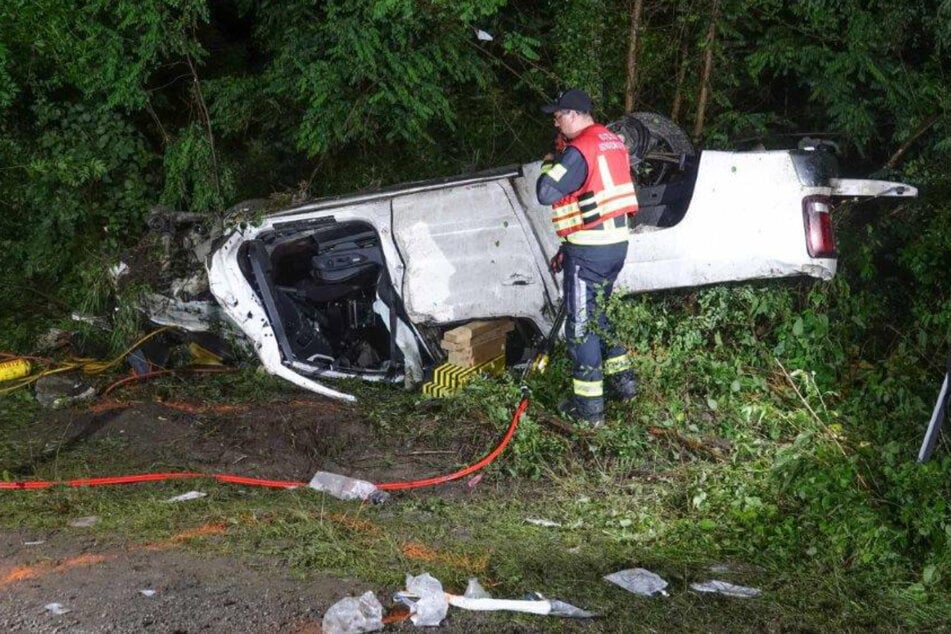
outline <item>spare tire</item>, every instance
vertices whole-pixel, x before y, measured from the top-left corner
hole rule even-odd
[[[637,184],[641,186],[652,186],[675,181],[684,171],[688,158],[696,155],[696,151],[686,134],[675,122],[660,114],[645,112],[626,113],[621,119],[607,124],[608,128],[620,136],[628,149],[633,175]]]

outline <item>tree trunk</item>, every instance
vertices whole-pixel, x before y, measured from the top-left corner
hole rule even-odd
[[[637,50],[641,16],[643,7],[643,0],[634,0],[630,10],[630,30],[629,45],[627,59],[627,72],[625,96],[625,112],[633,112],[634,106],[636,99],[637,85],[636,81],[638,68],[637,63]]]
[[[715,41],[720,0],[712,0],[710,27],[707,34],[705,45],[704,66],[701,78],[700,89],[698,100],[693,138],[694,143],[698,144],[703,134],[705,114],[709,97],[709,86],[712,73]]]
[[[200,87],[200,81],[194,61],[190,55],[185,55],[186,59],[192,75],[193,83],[193,94],[198,108],[199,116],[206,128],[212,163],[213,172],[212,174],[216,192],[218,194],[219,200],[223,203],[219,172],[219,168],[215,143],[209,112]]]
[[[688,55],[689,51],[687,42],[682,32],[681,36],[680,59],[671,111],[671,120],[676,123],[679,123],[680,112],[683,101],[683,89],[685,81],[688,62]]]

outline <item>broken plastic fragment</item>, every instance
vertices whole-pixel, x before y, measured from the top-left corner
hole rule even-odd
[[[607,575],[604,579],[619,586],[627,591],[643,596],[653,596],[657,594],[669,596],[665,589],[669,583],[655,573],[641,568],[634,568],[620,571]]]
[[[45,540],[37,540],[33,541],[27,541],[23,542],[24,547],[25,546],[32,546],[41,545],[45,543]]]
[[[477,599],[487,598],[491,598],[491,596],[480,583],[477,578],[474,577],[469,579],[466,591],[465,591],[463,597]]]
[[[385,497],[385,492],[379,491],[375,485],[370,482],[333,473],[320,471],[313,476],[308,486],[316,490],[327,493],[341,500],[366,500],[370,499],[374,502],[382,502]]]
[[[90,527],[96,524],[99,520],[99,516],[88,516],[84,517],[78,518],[70,522],[68,526],[75,527]]]
[[[559,527],[563,526],[560,523],[545,519],[537,518],[526,518],[525,522],[535,525],[545,527]]]
[[[60,615],[65,614],[71,611],[71,609],[65,607],[59,603],[49,603],[44,606],[45,609],[51,613],[56,615]]]
[[[481,29],[475,29],[476,38],[480,41],[493,41],[493,36],[487,32]]]
[[[193,490],[186,493],[170,498],[164,501],[170,503],[186,501],[203,498],[208,494],[203,492]]]
[[[408,606],[411,611],[410,619],[415,626],[438,626],[447,615],[449,602],[440,582],[426,572],[416,577],[406,574],[406,590],[395,594],[394,599]]]
[[[472,611],[505,611],[525,613],[547,616],[556,616],[572,618],[593,618],[597,615],[561,601],[544,599],[536,600],[516,600],[487,598],[473,598],[449,594],[448,603],[453,606]]]
[[[142,589],[139,593],[146,597],[151,597],[155,595],[156,591],[152,589]]]
[[[549,601],[551,608],[550,615],[571,618],[594,618],[599,615],[582,609],[562,601],[553,599]]]
[[[383,629],[383,607],[372,591],[367,591],[360,598],[346,597],[330,607],[324,615],[322,622],[322,633],[327,634],[357,634],[376,631]]]
[[[728,596],[740,598],[749,598],[756,597],[762,594],[761,590],[754,588],[735,585],[725,581],[717,580],[711,580],[700,583],[691,583],[690,588],[698,592],[722,594]]]
[[[112,266],[109,270],[109,274],[111,279],[114,284],[124,275],[129,272],[129,266],[124,262],[120,262]]]

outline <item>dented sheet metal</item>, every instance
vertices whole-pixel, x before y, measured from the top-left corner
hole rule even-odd
[[[544,288],[539,260],[543,257],[539,248],[525,231],[513,204],[514,195],[506,180],[394,198],[393,202],[394,236],[406,266],[403,283],[403,298],[408,314],[415,320],[425,322],[452,322],[466,319],[511,316],[539,319],[545,304]]]

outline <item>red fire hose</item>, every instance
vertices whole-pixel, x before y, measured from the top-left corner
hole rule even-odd
[[[406,490],[439,485],[462,478],[481,469],[490,464],[502,453],[512,439],[522,416],[529,406],[529,391],[524,381],[532,371],[543,372],[550,352],[565,317],[565,304],[561,305],[548,335],[522,374],[522,397],[514,412],[508,428],[500,443],[480,460],[450,474],[417,480],[386,482],[373,485],[380,491]],[[162,473],[79,479],[60,481],[22,481],[0,482],[0,490],[48,489],[56,486],[85,487],[185,479],[210,478],[222,483],[288,489],[308,486],[307,482],[273,480],[226,474],[206,474],[195,472],[170,472]]]
[[[48,489],[56,486],[77,487],[86,487],[186,479],[211,478],[222,483],[264,487],[289,489],[307,486],[308,482],[287,481],[256,478],[227,474],[206,474],[195,472],[171,472],[94,478],[84,478],[62,481],[22,481],[0,482],[0,490]],[[381,483],[375,485],[377,489],[384,491],[406,490],[438,485],[462,478],[483,468],[495,460],[507,446],[514,434],[522,415],[528,409],[529,399],[524,395],[514,413],[508,429],[498,446],[479,461],[450,474],[424,479]]]

